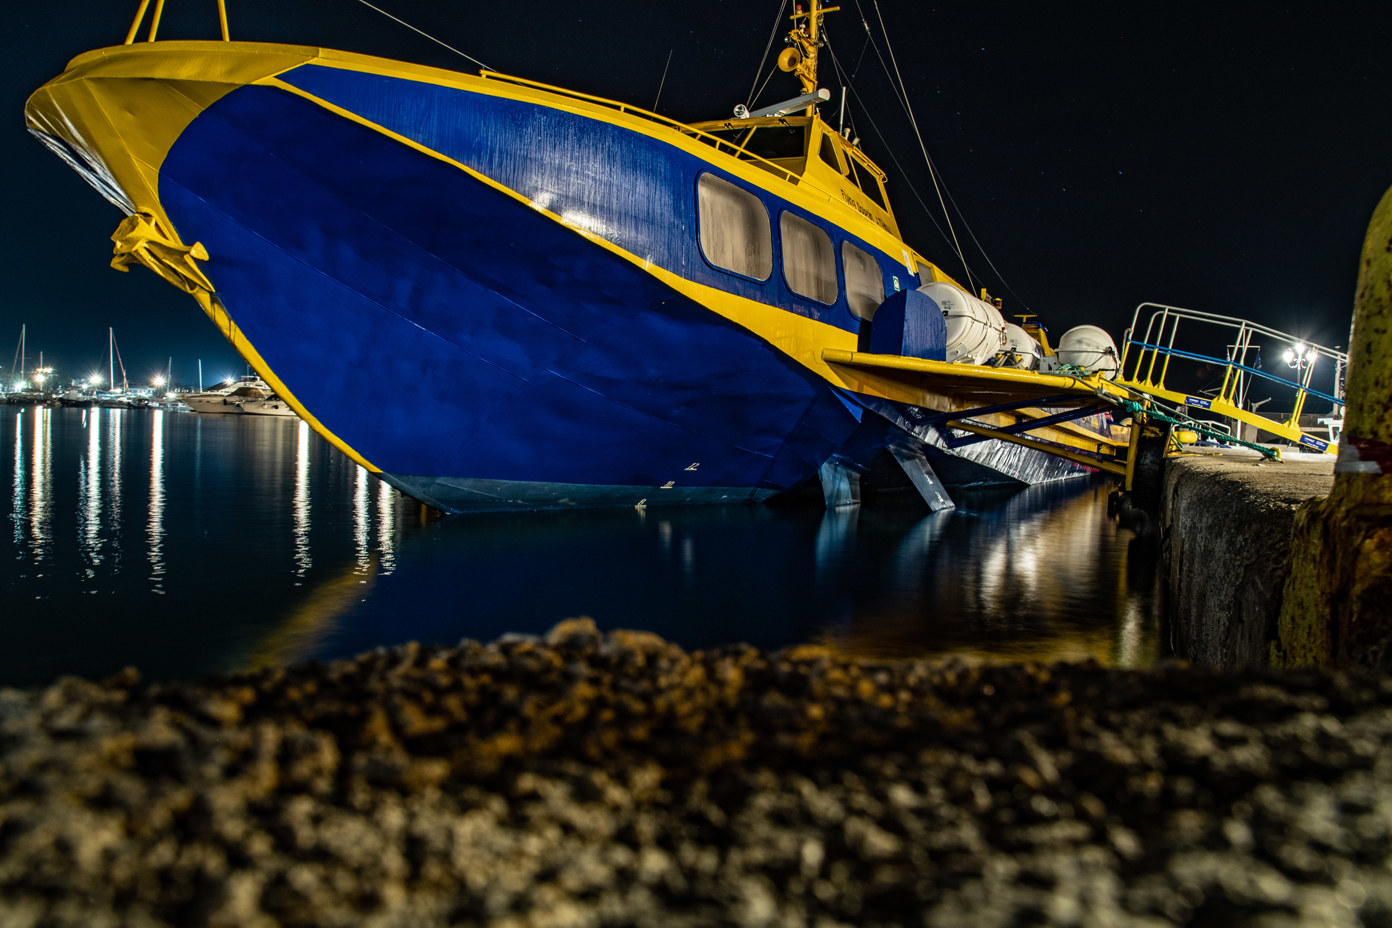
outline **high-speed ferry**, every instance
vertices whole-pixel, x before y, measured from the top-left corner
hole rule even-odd
[[[114,236],[116,268],[143,264],[192,296],[268,386],[333,445],[398,489],[444,511],[757,501],[821,483],[828,495],[890,454],[930,500],[940,489],[933,462],[962,482],[1009,478],[1033,482],[1078,472],[1087,465],[996,441],[954,452],[940,436],[963,405],[934,383],[910,386],[845,359],[891,356],[972,367],[1028,367],[1039,346],[903,241],[877,164],[820,116],[816,69],[825,10],[815,1],[796,10],[779,66],[799,80],[803,95],[779,105],[710,122],[682,124],[643,109],[488,71],[467,74],[328,49],[236,41],[218,41],[154,41],[135,41],[143,4],[125,44],[84,53],[27,101],[27,127],[126,214]],[[365,397],[361,382],[385,385]]]

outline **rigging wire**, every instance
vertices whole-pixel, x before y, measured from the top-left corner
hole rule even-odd
[[[924,214],[945,242],[950,246],[953,242],[950,236],[943,228],[936,217],[935,211],[930,208],[910,178],[908,172],[898,158],[894,148],[879,128],[869,108],[860,96],[855,84],[848,81],[847,86],[879,141],[883,150],[886,151],[890,160],[904,178],[906,185],[918,203]],[[831,52],[833,63],[837,61],[835,53]],[[963,262],[965,268],[965,259],[959,256]],[[854,117],[851,123],[854,127]]]
[[[873,38],[873,34],[859,0],[855,1],[866,35],[866,43],[874,48],[882,70],[895,88],[896,97],[915,132],[921,153],[934,185],[945,220],[951,229],[951,213],[955,213],[974,246],[1003,288],[1027,311],[1028,303],[1015,292],[984,248],[927,152],[912,111],[877,0],[873,1],[893,66],[894,74]],[[908,188],[938,232],[955,250],[972,287],[972,271],[954,230],[950,236],[945,232],[928,206],[871,115],[870,109],[861,98],[854,84],[854,75],[859,71],[866,49],[863,45],[855,67],[846,83],[893,163],[900,172]],[[845,73],[833,50],[832,59],[840,75]]]
[[[494,70],[481,61],[431,35],[400,18],[376,6],[367,0],[358,0],[356,1],[406,27],[452,52],[477,65],[484,70],[489,71]]]
[[[754,101],[761,97],[767,85],[772,78],[779,70],[776,64],[770,71],[768,75],[764,80],[763,84],[759,86],[758,90],[750,99],[746,106],[751,108],[754,104]]]
[[[674,52],[673,48],[669,53],[656,96],[651,110],[656,113],[658,102],[660,99],[661,93],[665,84],[665,79],[667,75]]]
[[[766,47],[755,74],[754,83],[758,84],[758,76],[762,69],[778,33],[784,10],[787,4],[787,0],[781,0]],[[753,85],[751,85],[751,92],[749,97],[746,101],[746,107],[752,107],[755,99],[760,95],[772,76],[771,72],[769,77],[764,79],[764,85],[759,88],[758,92],[754,91]]]
[[[1014,291],[980,242],[962,210],[955,201],[928,154],[920,134],[919,138],[920,150],[934,178],[935,188],[941,183],[940,199],[945,196],[960,220],[963,227],[970,237],[978,252],[1007,292],[1011,294],[1025,310],[1030,310],[1027,302]],[[900,77],[899,81],[902,104],[918,135],[917,123],[909,104],[907,92]],[[878,0],[873,0],[885,39],[887,49],[893,62],[894,56],[887,30],[878,6]],[[959,254],[965,267],[966,262],[959,249]],[[895,67],[895,76],[899,75],[898,67],[896,62]],[[968,269],[969,282],[970,284],[970,270]],[[881,63],[883,68],[883,57]]]
[[[894,78],[897,83],[902,105],[906,112],[923,156],[930,166],[930,175],[948,226],[958,256],[965,268],[967,263],[955,230],[939,183],[938,174],[929,157],[917,122],[907,97],[907,92],[897,64],[877,0],[872,0],[891,61],[894,67]],[[969,286],[975,291],[975,286],[968,268],[967,274]],[[859,0],[856,1],[859,10]]]
[[[876,123],[869,107],[860,96],[852,75],[848,76],[829,42],[828,50],[837,73],[844,81],[870,125],[872,130],[891,161],[898,170],[909,191],[918,203],[926,217],[949,247],[953,242],[936,218],[935,211],[930,209],[902,163],[898,159],[894,149]],[[978,252],[999,281],[1003,289],[1021,306],[1028,310],[1028,303],[1013,289],[987,253],[957,204],[946,184],[942,181],[942,192],[960,219]],[[969,279],[972,273],[971,266],[959,252],[959,258]],[[936,168],[924,154],[931,171]]]
[[[925,216],[948,245],[952,245],[952,239],[937,220],[934,210],[930,209],[917,189],[904,166],[898,159],[895,148],[879,128],[870,108],[861,97],[851,75],[847,74],[829,40],[827,48],[836,72],[850,91],[873,131],[890,160],[898,170],[909,190],[917,201]],[[852,129],[852,137],[857,136],[854,113],[850,118]],[[965,267],[965,259],[960,255]]]

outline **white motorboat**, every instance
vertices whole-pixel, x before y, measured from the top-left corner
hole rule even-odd
[[[201,413],[240,413],[242,404],[249,401],[265,400],[273,395],[272,389],[257,376],[249,375],[226,383],[212,390],[185,394],[180,399],[194,411]]]

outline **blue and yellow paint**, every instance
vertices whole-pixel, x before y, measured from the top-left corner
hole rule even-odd
[[[948,277],[900,241],[892,213],[852,179],[879,171],[814,115],[784,119],[806,125],[810,148],[798,172],[718,144],[702,130],[618,104],[494,74],[474,76],[322,49],[225,42],[146,42],[88,53],[29,100],[29,127],[131,217],[118,234],[118,264],[143,263],[192,294],[242,355],[319,433],[366,467],[438,508],[698,502],[761,498],[808,481],[834,455],[857,467],[882,447],[888,420],[865,423],[878,400],[945,410],[971,406],[972,397],[873,365],[852,363],[863,325],[847,304],[844,270],[837,260],[838,297],[828,305],[797,295],[777,268],[761,281],[709,265],[698,244],[697,182],[707,172],[754,195],[770,214],[774,254],[780,253],[779,216],[786,211],[826,232],[837,254],[851,242],[879,265],[886,295]]]

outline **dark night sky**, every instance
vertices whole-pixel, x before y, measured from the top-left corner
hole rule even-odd
[[[1138,302],[1153,301],[1252,319],[1330,346],[1346,344],[1361,243],[1372,208],[1392,181],[1392,126],[1386,102],[1392,83],[1392,17],[1359,16],[1353,3],[938,3],[879,0],[929,154],[989,264],[969,242],[967,261],[1012,313],[1028,307],[1056,334],[1082,322],[1100,323],[1119,339]],[[205,383],[244,367],[192,301],[141,268],[122,275],[106,267],[119,213],[22,129],[25,97],[80,51],[121,42],[138,3],[125,0],[65,0],[12,11],[4,35],[4,109],[13,115],[0,147],[12,177],[0,306],[0,366],[8,370],[21,323],[28,323],[29,351],[73,377],[106,360],[107,327],[112,326],[133,383],[161,369],[172,355],[176,382],[193,383],[202,358]],[[611,0],[478,4],[375,0],[376,4],[499,70],[650,107],[662,84],[659,112],[683,120],[724,117],[768,72],[757,73],[779,0]],[[961,266],[910,188],[935,205],[931,181],[874,48],[866,46],[861,10],[878,33],[874,0],[843,0],[843,10],[826,18],[833,51],[853,78],[852,119],[865,149],[890,174],[891,194],[904,235],[919,251],[962,279]],[[323,45],[471,71],[477,67],[353,0],[227,0],[233,38]],[[214,0],[169,0],[162,38],[216,37]],[[779,73],[759,99],[763,104],[796,95],[791,79]],[[823,64],[823,86],[837,87],[833,70]]]

